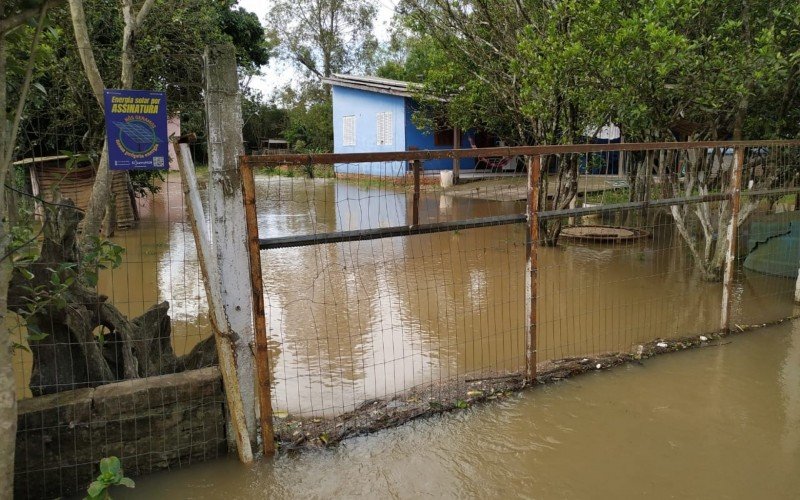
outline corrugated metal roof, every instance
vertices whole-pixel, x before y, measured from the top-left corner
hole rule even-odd
[[[323,79],[323,83],[343,87],[352,88],[385,94],[394,95],[405,97],[414,97],[414,91],[422,88],[419,84],[371,76],[359,76],[351,75],[335,74],[330,77]]]

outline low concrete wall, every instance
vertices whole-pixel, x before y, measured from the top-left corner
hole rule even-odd
[[[220,374],[216,367],[181,373],[127,381],[94,388],[82,389],[19,401],[15,465],[15,498],[50,498],[84,492],[89,483],[99,474],[99,459],[113,454],[121,459],[126,476],[133,477],[153,471],[210,459],[226,454],[224,397]]]

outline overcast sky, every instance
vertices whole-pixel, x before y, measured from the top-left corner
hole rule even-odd
[[[263,76],[259,78],[254,78],[251,82],[251,86],[262,91],[267,97],[275,89],[297,80],[301,75],[293,65],[280,61],[274,60],[267,67],[262,68]],[[395,6],[398,0],[372,0],[378,9],[378,15],[375,25],[375,35],[381,41],[388,41],[389,35],[389,27]],[[239,6],[249,11],[256,13],[263,24],[274,0],[239,0]]]

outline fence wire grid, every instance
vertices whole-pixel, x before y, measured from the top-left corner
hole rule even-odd
[[[121,459],[126,474],[131,477],[164,468],[226,456],[225,403],[208,317],[208,307],[190,223],[186,217],[180,173],[172,169],[156,176],[118,172],[111,175],[116,217],[103,224],[109,243],[87,259],[87,252],[77,252],[75,238],[80,238],[80,221],[87,207],[104,137],[102,114],[88,85],[70,81],[68,73],[49,76],[47,100],[30,102],[21,129],[14,170],[6,189],[18,208],[14,223],[18,243],[14,251],[15,275],[9,294],[9,327],[13,330],[15,384],[19,403],[16,453],[15,498],[60,497],[82,492],[97,475],[100,458],[114,455]],[[203,50],[172,54],[179,61],[158,89],[167,92],[171,134],[195,133],[199,140],[191,146],[198,163],[205,166],[207,154]],[[102,69],[118,61],[99,60]],[[136,54],[144,65],[150,53]],[[69,104],[71,113],[59,114]],[[47,103],[64,103],[60,109]],[[46,252],[47,244],[58,252]],[[205,167],[198,170],[205,180]],[[126,358],[126,348],[135,359]],[[48,234],[56,236],[46,244]]]
[[[252,156],[241,159],[254,167],[276,438],[283,448],[330,444],[347,436],[402,423],[412,418],[501,397],[530,383],[532,367],[541,381],[697,343],[712,342],[723,328],[734,330],[794,317],[800,234],[798,211],[800,148],[793,142],[738,144],[744,156],[737,164],[734,146],[609,146],[609,151],[506,149],[460,152],[458,182],[451,186],[452,160],[419,152],[393,153],[394,159],[354,161],[346,156]],[[64,496],[83,490],[96,474],[99,457],[117,455],[130,476],[225,455],[226,401],[217,365],[203,279],[178,171],[151,180],[157,193],[125,199],[124,194],[143,180],[117,176],[117,228],[110,240],[123,249],[118,265],[109,257],[101,270],[78,262],[42,260],[43,225],[65,220],[56,216],[69,199],[84,210],[103,135],[91,91],[65,79],[48,91],[50,102],[74,101],[75,116],[52,116],[45,103],[26,115],[13,182],[7,189],[17,197],[21,245],[13,258],[31,259],[10,293],[16,340],[14,363],[20,408],[16,455],[15,493],[21,498]],[[208,189],[203,54],[187,51],[164,84],[171,116],[181,115],[181,132],[198,135],[191,149],[203,190]],[[735,165],[741,165],[736,257],[731,273],[725,272],[729,223],[734,215]],[[52,298],[71,276],[82,291],[68,290],[64,300],[26,309],[39,296]],[[527,261],[535,248],[535,293],[529,293]],[[529,184],[530,168],[538,157],[541,179]],[[729,322],[723,322],[725,295],[731,298]],[[535,336],[530,330],[530,304],[535,304]],[[534,189],[540,203],[526,214]],[[83,325],[65,310],[81,310]]]
[[[347,155],[242,158],[256,167],[258,222],[269,337],[277,438],[287,446],[328,442],[450,408],[460,408],[526,385],[527,364],[534,363],[542,381],[713,340],[723,330],[734,330],[795,317],[795,281],[800,253],[795,236],[800,148],[790,143],[742,145],[736,257],[731,273],[725,273],[729,226],[734,208],[735,148],[721,143],[715,147],[679,148],[640,146],[634,151],[564,152],[540,155],[541,180],[530,187],[538,192],[535,294],[526,289],[529,228],[526,218],[530,156],[525,148],[505,150],[515,169],[492,169],[480,151],[461,152],[459,183],[449,186],[450,172],[436,167],[442,160],[419,160],[419,151],[385,161],[353,160]],[[528,352],[530,333],[526,319],[532,298],[536,305],[534,358]],[[729,320],[724,319],[723,289],[731,295]],[[421,169],[415,183],[414,165]]]

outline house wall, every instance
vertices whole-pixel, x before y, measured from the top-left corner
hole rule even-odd
[[[181,136],[181,121],[180,112],[168,118],[167,124],[167,134],[169,138]],[[168,145],[169,165],[169,170],[178,170],[178,166],[174,146],[171,140]]]
[[[405,98],[343,87],[332,86],[333,107],[334,153],[353,153],[402,151],[406,150],[405,131]],[[383,176],[401,176],[407,171],[406,162],[385,162],[382,163],[335,164],[335,171],[339,174],[353,174]],[[392,145],[378,145],[377,128],[377,113],[392,112]],[[355,115],[355,146],[344,146],[343,126],[344,116]]]
[[[454,149],[450,146],[437,146],[434,142],[434,136],[431,131],[421,130],[414,124],[412,120],[416,107],[414,103],[411,99],[406,99],[405,126],[406,148],[412,147],[421,150],[441,150]],[[423,166],[424,170],[452,170],[453,163],[451,159],[424,160]],[[463,158],[459,161],[461,170],[470,169],[474,169],[475,161],[473,158]],[[461,139],[460,149],[470,149],[469,137],[467,132],[462,132]]]

